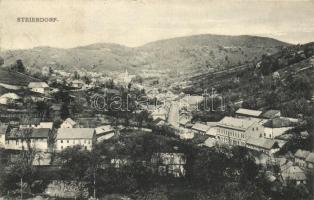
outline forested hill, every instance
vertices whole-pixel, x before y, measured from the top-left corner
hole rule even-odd
[[[270,38],[251,36],[227,36],[206,34],[192,36],[175,38],[153,42],[147,44],[139,47],[132,48],[116,44],[101,43],[67,49],[47,47],[38,47],[30,49],[16,50],[12,50],[1,52],[0,55],[5,59],[5,65],[13,64],[18,59],[22,59],[24,64],[30,71],[39,70],[45,66],[51,67],[53,69],[62,69],[66,71],[72,71],[76,69],[81,69],[106,72],[115,70],[120,71],[126,68],[130,71],[139,72],[143,69],[147,68],[160,70],[169,69],[176,71],[181,71],[187,74],[192,74],[201,73],[213,70],[219,70],[248,62],[254,60],[259,60],[265,54],[272,54],[277,52],[284,47],[289,46],[289,44]]]
[[[261,60],[257,62],[253,62],[236,68],[215,73],[208,73],[193,79],[192,86],[185,92],[190,93],[197,91],[201,92],[205,89],[210,89],[214,87],[225,99],[231,106],[235,106],[236,103],[243,102],[242,107],[254,109],[277,109],[281,110],[283,115],[287,116],[296,117],[299,113],[308,116],[313,114],[314,109],[313,105],[314,83],[314,42],[302,45],[297,45],[286,47],[274,54],[268,55],[263,55]]]

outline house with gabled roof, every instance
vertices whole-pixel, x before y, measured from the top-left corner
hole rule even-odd
[[[270,155],[276,151],[277,150],[279,150],[279,147],[276,141],[271,139],[263,138],[259,138],[251,137],[247,140],[246,145],[246,147],[252,150],[256,150],[256,151],[265,153],[266,155]]]
[[[296,165],[304,169],[305,167],[306,169],[306,162],[305,162],[307,157],[308,157],[311,152],[305,150],[299,149],[298,149],[294,155],[294,161]]]
[[[85,150],[91,150],[96,138],[95,129],[91,128],[59,128],[57,132],[56,143],[56,149],[57,151],[61,151],[66,148],[71,147],[78,145],[84,146]]]
[[[302,184],[306,184],[306,180],[307,180],[305,172],[299,167],[297,166],[291,166],[281,171],[281,176],[284,184],[287,185],[289,183],[293,183],[297,185]]]
[[[39,150],[44,151],[48,151],[48,140],[50,133],[51,130],[48,128],[40,128],[36,129],[32,128],[12,128],[8,133],[6,136],[5,141],[5,147],[6,149],[19,150],[28,149],[30,148]]]
[[[77,123],[73,120],[71,118],[67,118],[67,119],[63,121],[63,122],[60,126],[60,128],[74,128],[75,127]]]
[[[313,173],[314,171],[313,172],[314,168],[314,153],[312,152],[306,157],[306,161],[305,159],[307,170],[308,170]]]
[[[31,82],[28,84],[28,88],[32,91],[38,93],[45,94],[49,91],[49,87],[47,83],[43,82]]]

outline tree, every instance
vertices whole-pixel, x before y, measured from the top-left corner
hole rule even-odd
[[[13,70],[21,73],[25,73],[26,71],[26,69],[24,65],[22,60],[20,59],[16,60],[16,63],[12,66]]]
[[[4,60],[0,55],[0,67],[4,64]]]

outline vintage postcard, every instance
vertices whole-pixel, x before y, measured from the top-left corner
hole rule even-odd
[[[54,200],[77,199],[100,200],[314,200],[314,0],[0,0],[0,200]]]

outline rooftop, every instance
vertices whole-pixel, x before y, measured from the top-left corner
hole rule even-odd
[[[28,85],[29,88],[48,88],[49,87],[47,83],[43,82],[30,82]]]
[[[8,125],[3,124],[1,125],[0,126],[0,134],[6,134],[6,133],[8,129]]]
[[[264,149],[268,149],[268,150],[272,148],[275,144],[277,142],[271,139],[261,138],[254,138],[252,137],[247,140],[247,144],[259,147]]]
[[[10,139],[27,138],[48,138],[50,130],[49,128],[40,128],[36,129],[30,128],[23,128],[17,129],[19,128],[13,128],[9,133],[7,138]]]
[[[240,118],[228,117],[224,117],[222,120],[217,123],[217,126],[220,126],[234,128],[244,130],[248,129],[251,126],[255,123],[259,122],[261,120],[254,118]]]
[[[208,125],[200,123],[195,123],[192,127],[192,129],[204,132],[208,131],[210,127]]]
[[[236,112],[236,114],[244,115],[248,116],[259,117],[262,113],[262,111],[247,109],[243,108],[239,108]]]
[[[90,128],[59,128],[57,132],[57,139],[92,139],[94,135],[94,129]]]
[[[306,161],[307,162],[309,162],[314,163],[314,153],[312,152],[307,156]]]
[[[280,115],[281,111],[280,113],[280,110],[269,110],[265,111],[262,115],[262,117],[269,119],[273,118],[279,115]]]
[[[75,121],[70,118],[67,118],[63,123],[67,122],[68,123],[72,125],[75,125],[77,123]]]
[[[306,159],[311,152],[304,150],[298,149],[294,155],[296,157]]]

